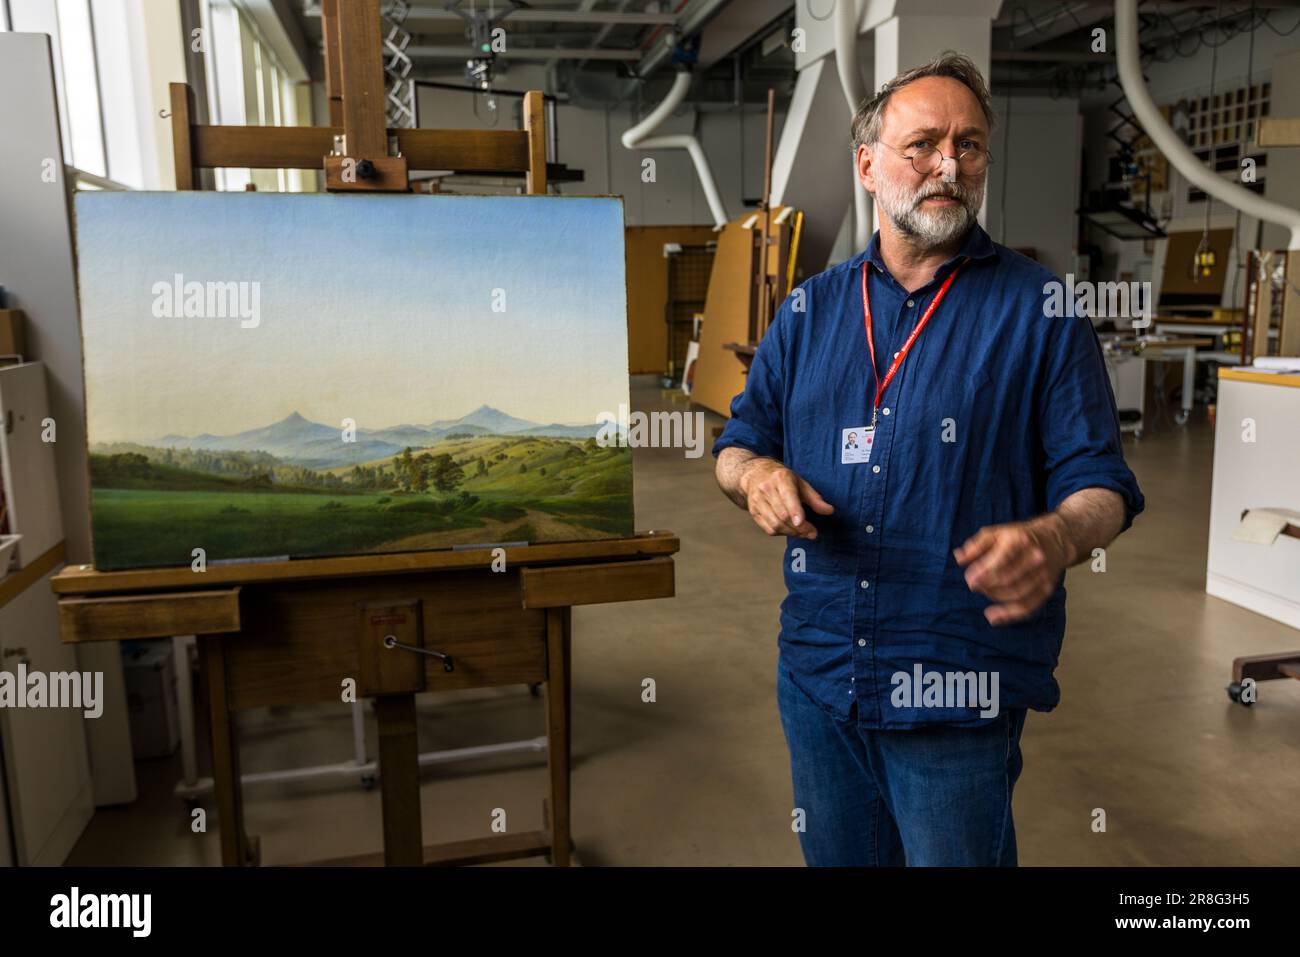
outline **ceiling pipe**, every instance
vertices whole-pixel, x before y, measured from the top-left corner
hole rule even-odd
[[[732,0],[699,0],[698,5],[684,14],[674,31],[658,39],[634,69],[635,75],[645,79],[671,56],[676,42],[690,37],[701,30],[713,16]]]
[[[857,10],[856,0],[837,0],[835,7],[835,56],[838,75],[852,117],[868,95],[859,65],[858,49]],[[855,155],[852,165],[854,208],[852,230],[854,249],[858,251],[865,250],[870,241],[872,230],[872,197],[858,180]]]
[[[665,99],[643,120],[627,130],[621,137],[622,144],[627,150],[646,149],[685,149],[691,157],[712,215],[718,228],[725,226],[729,220],[701,144],[693,134],[684,134],[649,137],[674,111],[683,102],[691,84],[691,74],[683,69],[677,73],[673,85]]]
[[[1209,195],[1250,216],[1285,227],[1290,231],[1289,250],[1300,250],[1300,211],[1262,197],[1235,183],[1222,178],[1199,161],[1161,116],[1149,93],[1142,75],[1138,44],[1137,0],[1115,0],[1116,55],[1120,82],[1135,117],[1154,144],[1187,180]]]

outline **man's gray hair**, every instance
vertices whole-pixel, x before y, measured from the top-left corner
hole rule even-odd
[[[893,94],[908,84],[925,77],[947,77],[955,79],[970,89],[978,101],[990,128],[996,123],[988,88],[977,66],[965,56],[948,49],[929,62],[900,74],[883,86],[879,91],[860,106],[852,121],[852,144],[855,151],[861,145],[873,146],[879,141],[885,108]]]

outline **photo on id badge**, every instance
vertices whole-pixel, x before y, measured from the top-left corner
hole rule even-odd
[[[842,429],[841,448],[841,464],[864,464],[869,462],[874,433],[874,429],[864,426]]]

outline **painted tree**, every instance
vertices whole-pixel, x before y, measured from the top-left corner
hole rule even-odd
[[[449,454],[441,454],[434,460],[432,470],[432,479],[435,486],[441,492],[452,492],[463,483],[465,476],[462,466]]]

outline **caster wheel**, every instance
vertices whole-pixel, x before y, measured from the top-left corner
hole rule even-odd
[[[365,775],[361,777],[361,785],[366,791],[370,791],[374,789],[376,785],[376,777],[372,775]]]
[[[1189,419],[1189,412],[1185,410],[1180,410],[1175,416],[1175,422],[1180,426],[1185,426]]]
[[[1240,704],[1245,707],[1249,707],[1253,705],[1255,701],[1243,700],[1241,696],[1242,686],[1240,683],[1234,682],[1228,685],[1226,689],[1229,698],[1234,702]]]
[[[529,688],[530,694],[535,698],[540,696],[541,692],[541,683],[530,683]]]

